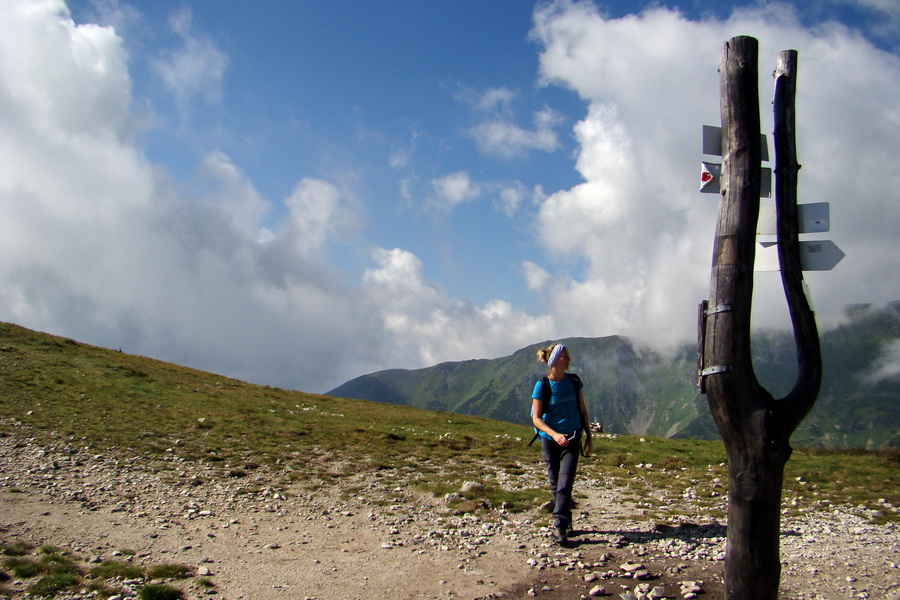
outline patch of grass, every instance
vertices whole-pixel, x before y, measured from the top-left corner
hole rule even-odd
[[[166,563],[144,567],[121,561],[105,561],[90,568],[74,558],[71,552],[54,546],[46,545],[38,547],[23,541],[13,541],[3,545],[4,552],[21,555],[5,556],[2,561],[3,568],[9,570],[0,571],[0,585],[15,580],[15,588],[4,585],[0,586],[0,597],[18,597],[24,589],[32,597],[51,598],[61,594],[105,600],[124,593],[122,588],[110,584],[110,580],[145,579],[151,578],[160,582],[191,578],[194,570],[183,564]],[[141,598],[183,598],[183,593],[176,587],[161,582],[142,588],[147,590]],[[216,586],[208,577],[205,581],[196,583],[203,589],[211,589]],[[17,589],[16,593],[4,591],[8,588]]]
[[[161,564],[148,567],[146,571],[148,576],[157,579],[182,579],[191,577],[193,573],[192,569],[186,565],[178,564]]]
[[[3,567],[8,570],[16,577],[22,579],[26,579],[35,577],[39,575],[43,572],[43,567],[38,561],[30,558],[20,557],[14,557],[3,560]]]
[[[0,546],[0,553],[6,556],[24,556],[30,554],[34,548],[33,545],[18,541]]]
[[[16,578],[23,580],[39,578],[28,586],[28,591],[31,595],[43,597],[52,597],[61,592],[76,586],[81,582],[82,576],[81,570],[75,561],[70,558],[66,553],[52,546],[42,546],[35,551],[36,556],[26,555],[33,546],[22,542],[14,542],[3,547],[8,551],[18,554],[4,559],[3,564]]]
[[[128,579],[134,579],[143,578],[146,574],[145,569],[141,566],[126,562],[107,560],[93,567],[89,571],[89,575],[96,579],[103,580],[107,580],[115,578]]]
[[[166,584],[151,584],[140,589],[137,596],[138,600],[183,600],[184,596],[183,592],[177,588]]]
[[[52,597],[57,594],[79,585],[81,578],[74,573],[68,572],[51,572],[41,578],[27,588],[29,594],[40,597]]]
[[[803,508],[826,501],[833,504],[845,504],[864,508],[868,510],[882,510],[882,501],[896,506],[900,500],[900,450],[890,449],[871,451],[853,449],[841,450],[828,450],[801,448],[795,450],[785,469],[784,497],[797,498]],[[882,514],[880,521],[900,522],[900,516],[893,512]]]

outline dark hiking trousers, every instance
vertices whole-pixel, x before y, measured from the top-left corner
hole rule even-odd
[[[542,454],[547,467],[550,488],[555,505],[553,512],[555,528],[560,529],[568,529],[572,522],[572,495],[575,476],[580,453],[581,441],[580,437],[569,442],[567,446],[561,446],[552,440],[542,439]]]

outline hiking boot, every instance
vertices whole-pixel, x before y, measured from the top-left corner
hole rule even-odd
[[[568,543],[568,538],[567,534],[566,529],[561,527],[562,528],[556,528],[556,532],[554,538],[555,543],[560,545],[564,545]]]

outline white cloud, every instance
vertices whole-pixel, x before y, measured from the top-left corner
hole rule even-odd
[[[552,283],[553,277],[549,272],[538,265],[530,261],[525,261],[522,265],[523,276],[530,291],[541,293]]]
[[[511,109],[511,104],[517,95],[515,91],[505,87],[493,88],[486,91],[481,97],[476,100],[476,109],[483,111],[498,111],[504,114],[510,113]]]
[[[900,380],[900,340],[895,339],[885,344],[881,354],[876,360],[872,366],[872,370],[867,378],[869,382],[876,383],[885,380]]]
[[[430,181],[432,188],[437,195],[436,207],[449,211],[462,204],[478,198],[481,194],[480,186],[470,178],[469,174],[463,171],[459,171]]]
[[[399,169],[405,167],[409,164],[410,157],[408,151],[402,149],[391,153],[389,157],[389,164],[392,168]]]
[[[5,2],[0,6],[2,21],[7,24],[0,39],[0,50],[4,59],[1,66],[6,81],[2,82],[4,123],[8,126],[22,128],[33,127],[48,136],[55,136],[50,142],[57,144],[77,143],[77,136],[86,133],[91,137],[102,135],[120,136],[125,134],[127,109],[130,99],[130,82],[121,41],[112,29],[90,25],[79,27],[76,35],[68,36],[74,25],[63,1],[48,1],[39,3]],[[34,39],[41,39],[41,44],[35,44]]]
[[[347,371],[371,364],[370,347],[377,347],[378,328],[355,289],[342,283],[322,257],[325,244],[354,231],[353,198],[329,183],[303,178],[284,202],[288,209],[286,225],[266,235],[261,221],[270,208],[246,176],[221,152],[211,153],[198,165],[195,194],[190,196],[159,168],[149,163],[133,144],[129,126],[130,86],[122,43],[112,30],[73,23],[61,3],[26,2],[2,3],[0,17],[5,29],[0,37],[0,164],[0,255],[0,318],[89,342],[170,360],[265,383],[335,385],[345,380]],[[373,344],[345,345],[345,340],[370,338]]]
[[[461,205],[488,196],[493,196],[492,203],[494,210],[510,218],[514,218],[528,197],[538,198],[543,194],[539,186],[530,191],[519,181],[506,182],[496,181],[475,182],[467,172],[459,171],[433,180],[429,183],[436,196],[427,200],[427,207],[444,212],[450,212]],[[409,196],[408,187],[403,187],[404,198]]]
[[[478,307],[469,302],[452,298],[424,278],[422,262],[411,253],[398,249],[378,249],[372,254],[379,267],[365,271],[363,278],[363,286],[367,294],[382,311],[383,321],[392,341],[390,346],[393,364],[431,365],[442,361],[492,357],[543,338],[552,324],[549,317],[533,317],[515,309],[508,302],[497,300]]]
[[[561,147],[556,130],[564,118],[551,108],[546,106],[532,114],[533,127],[529,129],[516,124],[514,105],[518,96],[518,92],[506,87],[490,89],[479,95],[470,90],[463,90],[457,95],[458,99],[471,105],[480,116],[480,122],[468,130],[468,134],[484,154],[505,159],[519,158],[534,150],[538,150],[549,153],[557,150]]]
[[[534,128],[529,130],[515,124],[505,117],[498,117],[483,121],[469,130],[470,135],[485,154],[498,156],[504,158],[512,158],[522,156],[533,150],[539,150],[550,153],[561,147],[555,128],[562,118],[551,109],[546,108],[536,112],[533,117]]]
[[[760,39],[760,93],[764,99],[772,95],[771,73],[778,50],[797,48],[800,52],[797,109],[801,200],[832,202],[832,238],[848,255],[834,272],[807,274],[821,322],[836,319],[848,302],[895,299],[900,293],[897,281],[884,286],[885,273],[897,273],[896,233],[900,228],[900,206],[895,200],[899,174],[884,167],[900,160],[900,124],[895,106],[900,106],[900,62],[896,56],[877,51],[861,38],[838,26],[809,32],[798,27],[786,7],[738,11],[729,21],[692,22],[665,8],[617,19],[606,19],[589,3],[560,1],[536,11],[533,35],[542,45],[540,71],[544,84],[568,87],[589,103],[588,114],[574,128],[580,148],[576,166],[586,182],[551,195],[542,205],[537,222],[550,259],[561,268],[583,262],[583,274],[554,287],[559,325],[567,329],[579,328],[584,335],[626,334],[659,341],[690,340],[694,334],[696,305],[708,294],[716,197],[697,194],[700,125],[719,123],[717,67],[724,40],[749,31]],[[777,275],[756,276],[755,317],[757,325],[784,325],[787,315]],[[762,100],[764,131],[772,131],[769,103]]]
[[[523,185],[520,183],[516,185],[505,186],[501,185],[495,204],[495,208],[510,218],[517,213],[524,202],[527,192]]]
[[[329,241],[340,240],[354,233],[359,227],[358,217],[352,199],[334,185],[326,181],[304,178],[294,188],[285,202],[290,210],[289,220],[292,237],[304,255],[319,253]]]
[[[882,40],[896,51],[900,48],[900,43],[898,39],[900,32],[900,5],[894,0],[834,0],[836,4],[845,4],[853,8],[860,7],[864,16],[868,22],[868,30],[873,37]]]
[[[175,98],[181,110],[186,112],[197,100],[205,105],[217,104],[221,99],[224,76],[229,60],[227,54],[220,49],[211,38],[194,31],[192,14],[189,8],[184,7],[173,15],[169,22],[172,30],[180,39],[182,44],[179,48],[166,51],[154,62],[154,66],[165,85]]]

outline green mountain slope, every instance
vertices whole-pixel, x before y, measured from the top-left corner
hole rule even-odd
[[[602,422],[607,431],[648,433],[665,437],[685,428],[696,415],[695,357],[685,351],[674,357],[665,357],[647,347],[639,347],[625,337],[613,336],[602,338],[574,338],[563,340],[574,358],[571,370],[580,375],[586,387],[585,399],[593,420]],[[533,387],[546,370],[535,358],[537,350],[548,341],[521,349],[510,356],[494,359],[443,363],[429,368],[414,370],[388,370],[356,378],[329,392],[330,395],[379,401],[488,417],[511,422],[525,423],[529,421],[530,400]]]
[[[719,437],[710,417],[705,397],[699,395],[696,386],[696,349],[688,344],[666,355],[620,336],[600,338],[574,338],[563,340],[574,356],[571,371],[579,373],[586,386],[586,400],[592,420],[601,422],[607,432],[681,438],[714,439]],[[793,436],[794,444],[807,446],[882,448],[900,433],[900,378],[895,370],[879,369],[885,356],[900,356],[900,301],[883,306],[855,306],[848,309],[848,322],[821,334],[824,376],[818,402]],[[515,423],[528,423],[532,387],[546,369],[534,358],[538,348],[548,344],[544,342],[524,348],[509,356],[495,359],[445,363],[419,370],[389,370],[358,377],[328,392],[333,395],[483,416]],[[754,368],[760,381],[778,398],[788,394],[796,379],[796,354],[791,333],[763,331],[753,335]]]

